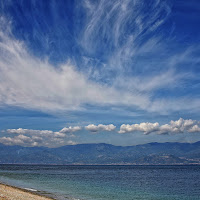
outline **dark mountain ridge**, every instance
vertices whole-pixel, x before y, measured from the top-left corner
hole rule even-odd
[[[7,146],[0,143],[0,163],[5,164],[72,164],[159,164],[200,164],[200,142],[192,143],[168,143],[150,143],[141,145],[131,146],[116,146],[109,144],[100,143],[96,144],[85,144],[69,145],[56,148],[38,147]]]

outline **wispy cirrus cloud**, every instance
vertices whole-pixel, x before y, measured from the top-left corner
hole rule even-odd
[[[56,68],[46,61],[43,61],[29,54],[23,42],[14,39],[11,32],[5,32],[1,26],[2,29],[0,33],[0,50],[1,54],[0,57],[0,68],[1,72],[0,77],[0,104],[5,104],[15,106],[21,106],[27,108],[32,108],[42,110],[71,110],[79,108],[82,105],[87,103],[96,104],[111,104],[117,105],[130,104],[129,101],[134,106],[145,107],[148,102],[148,97],[140,94],[131,94],[127,92],[122,92],[124,98],[120,100],[121,93],[114,88],[105,86],[88,80],[86,76],[80,72],[77,71],[75,67],[69,64],[69,63]],[[0,21],[4,20],[2,17]]]
[[[167,23],[171,16],[172,12],[171,3],[168,1],[151,1],[148,3],[144,1],[134,1],[126,0],[122,2],[117,0],[115,1],[101,1],[95,2],[86,0],[83,6],[87,11],[86,19],[80,41],[81,45],[93,60],[96,54],[101,54],[102,58],[98,58],[100,63],[96,67],[91,65],[89,72],[91,77],[97,81],[103,80],[107,83],[119,89],[129,91],[130,93],[148,95],[151,102],[146,110],[152,112],[157,111],[163,113],[179,110],[189,110],[195,111],[199,106],[199,97],[196,96],[195,91],[191,96],[190,89],[190,83],[194,78],[198,79],[198,75],[194,73],[194,69],[197,68],[198,58],[197,53],[199,48],[194,44],[182,47],[173,40],[172,34],[175,30],[175,24],[168,27],[170,34],[163,33],[163,26]],[[163,95],[157,92],[162,90],[165,91]],[[187,65],[194,66],[189,69],[188,67],[182,67]],[[183,88],[189,90],[187,95]],[[90,63],[87,60],[87,68]],[[193,104],[188,104],[191,100]]]
[[[0,21],[0,71],[0,105],[18,106],[24,108],[41,110],[47,112],[53,112],[75,110],[83,108],[85,104],[117,106],[125,106],[151,112],[165,113],[181,110],[186,110],[192,112],[199,112],[199,97],[193,92],[190,96],[182,89],[184,85],[190,77],[197,77],[192,70],[186,70],[183,72],[179,70],[180,66],[197,62],[197,59],[190,59],[196,54],[197,50],[191,46],[189,53],[187,49],[173,49],[173,40],[169,39],[162,30],[162,27],[170,17],[172,10],[169,2],[165,1],[153,0],[148,3],[144,1],[119,0],[111,1],[100,0],[96,1],[85,0],[76,3],[76,8],[72,8],[81,21],[78,28],[74,23],[73,45],[78,48],[77,55],[70,55],[74,52],[66,52],[69,62],[62,64],[59,63],[55,66],[47,60],[52,56],[46,54],[46,60],[35,57],[27,47],[27,41],[16,39],[15,35],[12,30],[12,22],[2,17]],[[56,43],[52,37],[53,33],[44,37],[43,30],[38,23],[32,24],[33,32],[29,30],[31,34],[36,35],[41,46],[45,46],[47,40]],[[55,13],[51,4],[53,22],[60,18],[59,13]],[[60,33],[61,29],[54,24],[56,38],[66,32]],[[46,25],[45,21],[42,17],[41,24]],[[46,53],[51,46],[48,42]],[[163,95],[161,90],[168,90]],[[46,29],[51,30],[50,23]],[[38,15],[30,15],[31,19]],[[63,30],[67,30],[68,26],[64,26]],[[190,86],[184,86],[189,90]],[[83,15],[80,19],[79,13]],[[60,47],[63,46],[59,40]],[[34,22],[38,20],[34,18]]]
[[[103,0],[95,2],[89,0],[85,0],[80,6],[84,8],[86,12],[86,19],[79,40],[81,45],[87,53],[89,58],[93,58],[100,54],[97,58],[103,63],[96,66],[86,66],[90,68],[90,76],[96,80],[105,80],[110,84],[118,84],[118,81],[122,82],[127,74],[135,75],[131,78],[136,79],[138,75],[137,71],[141,69],[141,65],[149,65],[147,66],[142,66],[143,69],[152,68],[149,63],[143,63],[143,61],[154,55],[163,50],[163,35],[156,32],[162,24],[166,22],[171,12],[171,9],[168,1],[151,1],[148,5],[142,1],[134,1],[128,0],[122,1],[118,0],[112,1],[107,1]],[[137,89],[134,85],[132,89]],[[157,67],[161,69],[159,65]]]

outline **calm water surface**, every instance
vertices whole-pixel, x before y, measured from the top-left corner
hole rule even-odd
[[[95,200],[173,200],[200,200],[200,166],[67,166],[21,165],[0,165],[0,181],[6,183],[20,187],[27,188],[31,188],[48,193],[54,194],[54,197],[60,200],[68,199]]]

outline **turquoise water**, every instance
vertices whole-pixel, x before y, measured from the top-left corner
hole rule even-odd
[[[67,199],[96,200],[174,200],[200,200],[200,166],[47,166],[41,165],[37,166],[25,165],[0,165],[0,181],[6,183],[25,188],[30,188],[52,194],[59,200]]]

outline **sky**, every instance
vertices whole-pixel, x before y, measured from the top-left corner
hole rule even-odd
[[[200,2],[196,0],[170,0],[81,0],[48,0],[28,0],[0,0],[0,143],[7,145],[36,146],[54,147],[84,143],[107,143],[115,145],[134,145],[152,142],[194,142],[199,141],[200,127],[200,58]]]

